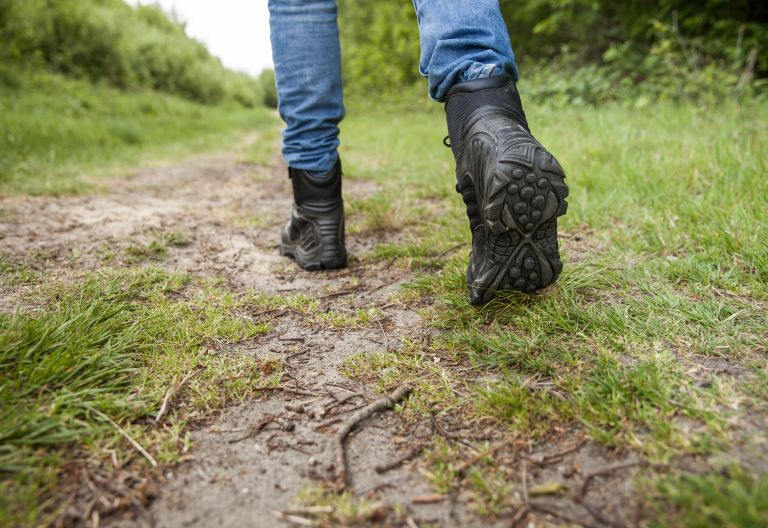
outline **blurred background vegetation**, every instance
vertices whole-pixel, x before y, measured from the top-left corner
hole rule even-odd
[[[570,103],[594,103],[613,99],[697,97],[706,94],[718,96],[751,93],[765,87],[768,74],[768,3],[754,0],[631,0],[620,2],[605,0],[500,0],[529,97],[541,96]],[[69,76],[102,82],[120,88],[149,88],[208,104],[231,100],[244,106],[275,105],[273,74],[267,70],[260,80],[227,69],[200,43],[186,36],[183,24],[154,6],[129,6],[121,0],[0,0],[0,84],[19,84],[22,70],[45,68]],[[426,91],[417,70],[419,47],[416,17],[411,3],[401,0],[376,0],[374,9],[371,1],[339,0],[346,92],[353,96],[372,92],[402,95],[402,88],[416,85]]]
[[[4,83],[18,81],[13,78],[19,67],[45,67],[62,74],[97,81],[105,81],[118,88],[149,88],[205,103],[215,103],[232,99],[245,106],[253,106],[261,102],[260,89],[256,81],[246,75],[228,70],[200,43],[187,37],[182,24],[171,18],[156,6],[129,6],[121,0],[0,0],[0,60],[7,65],[0,74]]]
[[[227,143],[239,132],[270,118],[266,109],[277,105],[273,71],[267,69],[257,78],[229,70],[199,42],[187,36],[184,24],[154,5],[130,6],[122,0],[0,0],[0,193],[26,192],[55,194],[78,191],[84,184],[79,178],[65,177],[114,163],[135,164],[137,160],[174,151],[182,153]],[[631,0],[620,3],[606,0],[500,0],[521,71],[521,87],[526,101],[539,105],[595,105],[611,101],[639,109],[662,100],[688,100],[711,107],[725,99],[764,97],[768,74],[768,3],[751,0]],[[349,106],[363,108],[382,104],[436,111],[442,108],[427,100],[425,82],[418,74],[419,38],[412,2],[401,0],[358,1],[339,0],[345,83]]]
[[[500,4],[510,32],[527,97],[568,104],[590,104],[619,99],[643,105],[656,99],[696,98],[751,94],[764,88],[768,69],[768,3],[754,0],[631,0],[620,2],[609,0],[501,0]],[[416,66],[419,52],[416,19],[411,3],[400,0],[377,0],[375,10],[367,1],[339,0],[344,63],[347,92],[352,95],[372,92],[401,93],[401,87],[416,84],[424,91]]]
[[[266,71],[260,80],[228,69],[199,42],[187,36],[184,24],[154,5],[130,6],[121,0],[0,0],[0,195],[17,193],[58,194],[81,192],[99,180],[82,176],[96,172],[103,177],[107,168],[131,167],[145,160],[186,154],[237,142],[244,132],[274,119],[263,105],[275,106],[274,75]]]
[[[550,338],[559,355],[564,342],[588,359],[593,347],[615,363],[618,381],[633,375],[631,357],[654,360],[673,343],[676,362],[687,345],[693,354],[686,366],[709,355],[719,360],[731,349],[741,354],[763,342],[766,271],[766,155],[768,110],[768,3],[748,0],[500,0],[520,66],[522,92],[538,137],[558,154],[574,184],[564,228],[574,235],[588,233],[579,265],[557,294],[535,307],[494,313],[470,311],[464,304],[463,255],[455,253],[446,274],[425,285],[445,300],[438,324],[457,326],[451,339],[481,359],[487,343],[496,342],[498,365],[520,365],[520,359]],[[234,153],[248,138],[259,162],[274,159],[278,142],[274,73],[267,69],[257,79],[227,69],[200,43],[188,37],[182,23],[153,6],[130,7],[121,0],[0,0],[0,195],[85,193],[125,166],[223,147]],[[434,272],[435,249],[466,240],[466,221],[451,182],[452,156],[440,146],[445,124],[440,105],[427,101],[425,81],[418,76],[418,33],[413,6],[406,0],[339,0],[345,83],[349,104],[358,107],[343,124],[345,167],[351,175],[377,182],[381,189],[374,197],[349,202],[354,229],[401,230],[412,224],[403,243],[378,245],[375,258],[424,262],[424,269]],[[34,349],[46,340],[28,338],[43,332],[53,348],[70,345],[51,341],[60,327],[70,332],[72,319],[99,310],[118,314],[73,334],[86,355],[102,345],[103,335],[119,334],[126,347],[113,349],[105,368],[137,361],[154,382],[146,386],[142,377],[119,378],[107,388],[89,369],[80,369],[84,391],[97,396],[138,430],[169,384],[170,374],[160,378],[142,353],[147,339],[161,356],[172,350],[184,355],[207,339],[208,323],[201,325],[183,299],[165,299],[165,287],[178,279],[149,276],[135,288],[141,303],[109,295],[127,287],[106,274],[101,282],[84,285],[82,301],[52,292],[67,310],[54,307],[42,316],[9,319],[13,332],[0,333],[0,351],[17,363],[19,335]],[[752,485],[730,484],[725,495],[710,480],[692,481],[703,489],[671,494],[692,516],[688,526],[756,526],[755,522],[718,522],[704,516],[744,517],[765,511],[765,475],[758,475]],[[23,453],[40,471],[19,476],[21,495],[0,488],[0,527],[4,502],[34,511],[57,482],[52,473],[71,453],[65,449],[89,434],[98,439],[107,428],[93,419],[51,448],[55,459],[41,458],[33,441]],[[665,433],[668,402],[655,403],[657,394],[699,394],[699,381],[674,375],[649,382],[650,393],[613,398],[602,420],[647,430],[646,415]],[[7,415],[6,434],[44,422],[32,415],[50,401],[3,372],[14,392],[0,401],[22,412]],[[30,269],[0,264],[14,285],[46,280],[43,251]],[[564,393],[582,381],[590,388],[591,364],[575,375],[568,352],[564,363],[544,358],[541,369],[568,367],[561,386]],[[726,376],[708,383],[732,407],[753,411]],[[763,375],[747,386],[763,403],[768,385]],[[79,420],[73,405],[58,406],[60,416]],[[548,119],[549,105],[563,105],[559,120]],[[763,358],[746,368],[765,372]],[[199,329],[166,335],[165,328]],[[562,416],[580,408],[560,406]],[[130,404],[121,410],[108,405],[124,401]],[[424,210],[424,199],[440,200]],[[70,265],[79,266],[74,247]],[[414,105],[431,113],[409,112]],[[70,376],[66,368],[51,375]],[[570,338],[576,328],[582,341]]]

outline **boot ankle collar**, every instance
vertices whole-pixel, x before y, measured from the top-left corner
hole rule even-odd
[[[333,168],[326,174],[318,178],[311,175],[305,170],[293,168],[289,167],[289,178],[291,179],[295,204],[300,205],[310,202],[314,204],[328,204],[328,206],[335,206],[341,203],[342,175],[341,163],[338,159]]]
[[[499,75],[462,82],[455,84],[448,92],[446,97],[448,98],[452,95],[459,93],[470,93],[488,89],[496,89],[504,87],[510,83],[514,86],[514,79],[511,75],[504,73]]]

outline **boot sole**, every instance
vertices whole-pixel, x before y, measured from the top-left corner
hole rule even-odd
[[[569,192],[564,180],[565,174],[556,159],[538,143],[533,143],[526,131],[518,126],[517,136],[527,140],[522,146],[500,149],[495,172],[486,185],[483,215],[489,234],[487,256],[495,262],[504,262],[492,278],[483,277],[485,283],[477,282],[469,283],[469,299],[472,304],[484,304],[491,300],[497,291],[508,291],[535,292],[555,282],[563,268],[559,255],[557,237],[557,218],[567,212],[566,198]]]
[[[319,259],[314,255],[308,255],[297,246],[288,244],[281,242],[280,247],[280,255],[292,258],[297,264],[301,268],[308,271],[315,271],[337,269],[345,267],[347,263],[347,259],[344,254],[332,259]]]

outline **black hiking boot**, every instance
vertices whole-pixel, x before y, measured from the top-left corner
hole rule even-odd
[[[344,213],[341,195],[341,164],[339,160],[329,174],[317,179],[304,170],[289,168],[289,176],[292,181],[294,200],[291,218],[283,230],[280,248],[280,255],[292,257],[301,268],[309,270],[334,269],[344,267],[347,261],[344,236]]]
[[[516,290],[530,293],[555,282],[562,269],[562,263],[559,257],[556,227],[557,217],[566,213],[568,191],[563,170],[556,160],[530,133],[514,80],[505,74],[457,84],[448,93],[445,107],[451,144],[457,165],[457,189],[466,204],[472,235],[472,250],[467,271],[468,297],[471,304],[483,304],[491,300],[496,291]]]

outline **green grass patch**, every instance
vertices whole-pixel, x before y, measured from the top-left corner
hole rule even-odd
[[[183,443],[181,433],[187,415],[220,407],[229,400],[246,398],[255,384],[277,382],[279,367],[273,362],[226,353],[226,346],[268,331],[268,325],[240,315],[240,299],[230,292],[212,284],[194,285],[188,277],[147,268],[135,271],[110,272],[89,276],[80,284],[41,285],[26,294],[36,305],[36,310],[0,315],[0,483],[3,498],[1,516],[23,524],[36,524],[43,521],[36,507],[56,486],[56,469],[80,450],[91,451],[95,457],[100,447],[110,446],[119,449],[122,460],[138,456],[105,417],[123,425],[160,463],[174,461]],[[180,396],[185,405],[173,406],[160,429],[152,421],[169,386],[191,375]]]
[[[403,524],[407,512],[404,505],[396,503],[391,505],[381,502],[373,502],[369,499],[358,496],[351,492],[345,491],[340,493],[327,487],[319,486],[309,486],[301,490],[296,501],[309,509],[316,510],[303,514],[312,516],[311,522],[320,526],[365,526],[378,525],[385,521]]]
[[[714,526],[726,528],[759,527],[768,525],[768,474],[756,476],[736,465],[716,473],[702,475],[684,474],[662,479],[656,483],[656,493],[665,518],[664,522],[654,522],[653,526],[667,526],[672,525],[690,528],[702,528]]]
[[[121,91],[104,85],[72,80],[61,76],[35,71],[30,71],[19,77],[14,85],[3,83],[0,75],[0,170],[0,194],[64,194],[79,193],[92,188],[105,173],[113,172],[117,169],[160,158],[178,157],[203,150],[230,145],[237,135],[252,129],[274,129],[274,118],[267,108],[244,108],[238,104],[205,105],[150,90]]]
[[[768,102],[760,99],[723,100],[717,108],[689,103],[659,103],[652,112],[639,112],[627,105],[609,104],[598,107],[529,106],[526,110],[535,136],[556,155],[566,171],[571,189],[569,214],[560,221],[565,270],[557,285],[538,295],[502,294],[485,307],[469,306],[464,290],[469,234],[462,198],[454,191],[453,158],[441,145],[446,119],[437,104],[430,113],[353,111],[342,126],[343,156],[347,175],[372,179],[381,186],[381,198],[361,205],[362,221],[378,225],[392,210],[378,202],[393,195],[420,214],[416,221],[390,224],[403,235],[374,249],[370,256],[421,271],[410,292],[436,301],[423,315],[443,333],[428,351],[408,347],[394,356],[352,359],[347,374],[384,382],[396,378],[418,383],[411,403],[420,401],[419,389],[440,383],[433,364],[423,359],[432,354],[468,361],[476,374],[457,381],[446,368],[443,379],[470,392],[462,397],[462,412],[493,417],[513,434],[535,441],[564,426],[585,430],[591,439],[613,450],[635,450],[653,460],[674,464],[677,457],[696,453],[714,459],[728,452],[750,426],[748,412],[765,412],[768,327],[768,182],[765,178],[768,146]],[[496,486],[476,482],[481,504],[493,511]],[[675,502],[683,517],[690,514],[696,500]],[[423,398],[447,410],[456,404],[453,398],[440,405],[436,399]],[[752,468],[743,470],[751,483],[762,481]],[[439,482],[451,483],[450,469]]]

